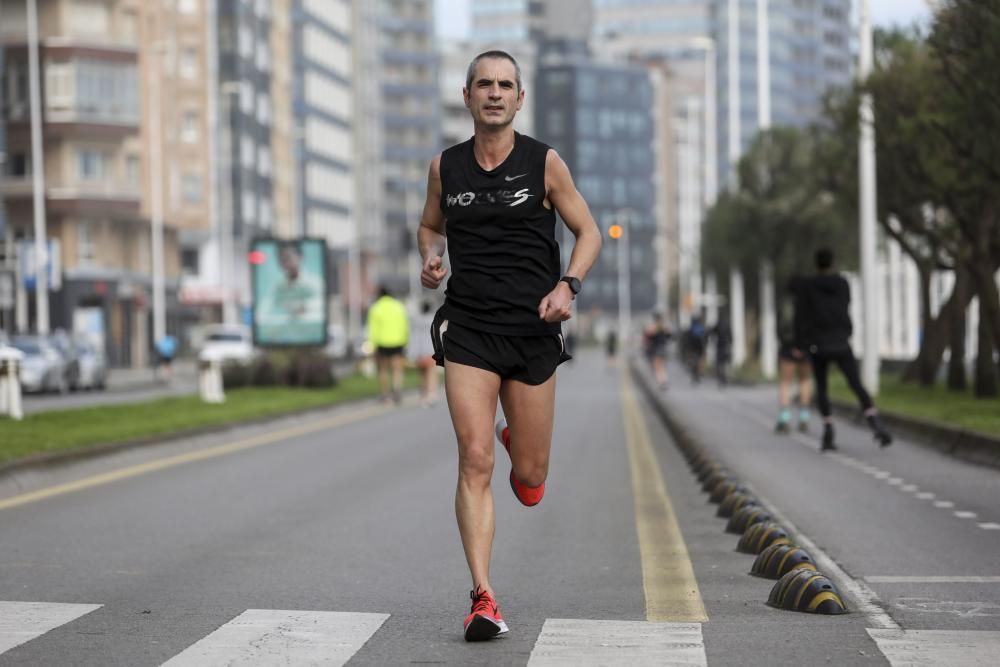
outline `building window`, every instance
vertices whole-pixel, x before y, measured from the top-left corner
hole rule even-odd
[[[185,111],[182,118],[181,133],[181,138],[184,143],[198,143],[200,135],[199,126],[200,119],[197,111]]]
[[[272,164],[271,159],[271,152],[268,146],[262,145],[259,148],[257,161],[258,171],[260,175],[266,177],[271,175]]]
[[[243,222],[247,224],[254,223],[256,220],[256,200],[254,192],[249,190],[244,190],[242,194],[242,212]]]
[[[270,110],[270,98],[268,94],[264,93],[259,93],[257,97],[257,119],[260,124],[264,126],[269,126],[271,117]]]
[[[18,177],[27,177],[31,172],[32,168],[30,155],[26,153],[12,153],[7,155],[7,165],[6,169],[7,175],[13,178]]]
[[[253,35],[250,28],[244,24],[239,27],[239,56],[246,58],[252,58],[254,50],[253,47]]]
[[[193,15],[198,12],[198,0],[178,0],[178,9],[182,14]]]
[[[199,248],[183,248],[181,251],[181,267],[184,274],[189,275],[197,275],[199,271]]]
[[[196,174],[184,174],[182,178],[182,196],[185,203],[192,204],[196,204],[202,202],[202,180],[200,176]]]
[[[254,110],[254,92],[252,84],[247,81],[240,81],[240,108],[241,112],[247,115],[252,115]]]
[[[255,165],[255,145],[252,137],[246,136],[241,137],[241,162],[243,167],[247,169],[253,169]]]
[[[77,0],[71,4],[72,17],[69,23],[77,34],[100,35],[106,35],[109,31],[110,17],[108,4],[102,0]]]
[[[137,188],[140,184],[140,158],[135,155],[128,155],[125,159],[125,174],[126,182],[130,187]]]
[[[182,49],[179,55],[179,73],[182,78],[189,80],[197,79],[198,73],[198,51],[193,48],[187,47]]]
[[[76,226],[77,242],[76,246],[77,254],[77,264],[82,267],[92,266],[96,260],[96,247],[94,225],[93,221],[81,220]]]
[[[104,179],[106,172],[107,155],[101,152],[90,149],[81,149],[77,151],[77,165],[78,179],[86,181],[100,181]]]

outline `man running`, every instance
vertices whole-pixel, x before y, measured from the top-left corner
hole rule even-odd
[[[510,486],[519,501],[530,508],[543,499],[553,427],[556,367],[567,359],[560,324],[571,317],[571,304],[601,248],[601,235],[563,160],[548,146],[514,131],[512,122],[524,99],[519,65],[504,51],[488,51],[475,58],[469,65],[463,99],[474,120],[474,137],[446,150],[430,163],[427,197],[417,238],[423,262],[421,281],[425,288],[436,289],[447,275],[442,259],[447,245],[452,270],[444,303],[431,326],[437,362],[445,367],[445,392],[458,443],[459,467],[455,506],[458,525],[472,580],[472,608],[463,625],[467,641],[485,640],[507,631],[488,575],[496,520],[491,485],[494,462],[493,430],[511,458]],[[577,240],[566,273],[560,277],[560,252],[555,236],[556,211]],[[498,397],[506,418],[494,423]]]
[[[860,380],[857,362],[849,341],[853,328],[849,313],[850,289],[846,280],[833,270],[834,254],[829,248],[821,248],[815,252],[815,262],[819,273],[800,282],[796,291],[795,328],[799,349],[808,350],[813,368],[817,401],[824,423],[821,451],[837,450],[827,383],[829,366],[832,361],[839,367],[862,408],[866,420],[880,446],[884,447],[891,444],[892,438],[879,419],[878,412]]]

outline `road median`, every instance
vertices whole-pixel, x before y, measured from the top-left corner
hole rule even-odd
[[[288,387],[246,388],[228,390],[224,404],[206,404],[196,396],[171,397],[136,403],[54,411],[30,415],[20,421],[0,419],[0,476],[22,467],[97,455],[128,447],[191,436],[331,407],[341,403],[375,397],[378,393],[377,380],[359,375],[352,375],[342,378],[335,387],[324,389],[292,388]]]

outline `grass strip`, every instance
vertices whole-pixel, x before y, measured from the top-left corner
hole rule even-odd
[[[340,402],[372,397],[378,394],[377,379],[352,374],[341,379],[336,387],[328,389],[309,389],[281,387],[231,389],[226,392],[226,402],[221,404],[206,404],[197,395],[165,398],[145,402],[44,412],[30,415],[19,421],[0,418],[0,465],[32,455],[154,438],[201,428],[218,426],[286,414],[307,409],[332,405]],[[416,374],[407,374],[407,386],[416,386]]]
[[[976,399],[971,391],[956,392],[939,385],[928,387],[902,382],[896,375],[882,375],[879,395],[875,399],[876,406],[883,411],[962,428],[988,435],[1000,436],[1000,401],[996,399]],[[856,400],[839,372],[830,372],[830,392],[832,397],[854,404]]]

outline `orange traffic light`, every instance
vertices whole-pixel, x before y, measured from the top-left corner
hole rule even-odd
[[[616,240],[622,237],[623,233],[623,229],[621,225],[613,224],[608,228],[608,233],[611,238]]]

